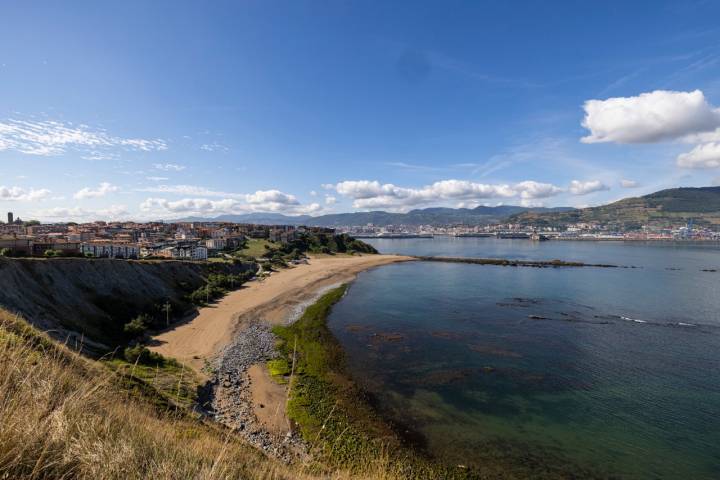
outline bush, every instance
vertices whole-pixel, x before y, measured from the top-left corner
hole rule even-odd
[[[152,322],[152,318],[146,314],[141,314],[136,317],[129,322],[124,325],[123,329],[125,333],[133,337],[136,337],[144,334],[148,327]]]
[[[143,345],[139,344],[134,346],[125,348],[124,351],[124,356],[125,360],[131,363],[137,363],[145,365],[164,365],[166,360],[162,355],[151,351]]]

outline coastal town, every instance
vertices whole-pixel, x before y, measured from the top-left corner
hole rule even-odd
[[[347,233],[357,238],[431,238],[435,236],[474,237],[490,237],[508,239],[553,240],[585,240],[656,241],[720,241],[720,231],[703,226],[697,226],[691,222],[665,227],[645,225],[633,230],[619,230],[601,223],[581,222],[560,227],[541,227],[512,223],[471,226],[465,225],[422,225],[418,226],[410,225],[386,226],[382,227],[371,225],[359,227],[349,226],[337,228],[342,232]]]
[[[42,224],[38,222],[24,222],[8,211],[6,223],[0,225],[0,254],[7,256],[28,256],[41,257],[64,256],[134,259],[147,258],[185,260],[206,260],[222,252],[239,249],[248,239],[261,239],[280,244],[292,242],[298,235],[306,232],[333,234],[336,230],[319,227],[299,227],[283,225],[268,226],[264,225],[209,222],[179,222],[175,223],[155,222],[142,223],[97,221],[89,223],[64,223]]]
[[[279,244],[287,244],[304,232],[321,233],[345,233],[358,239],[431,238],[438,236],[465,237],[488,237],[504,239],[525,239],[533,241],[558,240],[683,241],[720,241],[720,232],[704,227],[694,226],[692,221],[672,227],[643,226],[637,230],[617,231],[599,223],[579,223],[561,227],[536,227],[511,223],[473,226],[465,225],[396,225],[376,226],[372,224],[357,226],[351,225],[334,228],[307,226],[247,224],[223,222],[116,222],[96,221],[88,223],[42,223],[15,218],[12,212],[7,212],[7,223],[0,224],[0,254],[8,256],[32,256],[36,257],[67,256],[135,259],[146,258],[202,261],[242,247],[247,239],[260,239]]]

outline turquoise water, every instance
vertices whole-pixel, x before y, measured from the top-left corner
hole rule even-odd
[[[443,238],[439,239],[377,240],[373,243],[383,252],[462,256],[572,260],[632,264],[637,269],[542,269],[417,262],[389,265],[361,274],[331,315],[328,323],[347,351],[350,372],[373,395],[381,412],[423,436],[427,452],[447,462],[513,470],[532,476],[561,467],[584,477],[589,472],[623,478],[720,479],[720,272],[702,272],[720,268],[720,247],[700,245],[551,242]]]

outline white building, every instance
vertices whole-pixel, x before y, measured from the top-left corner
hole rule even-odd
[[[210,250],[222,250],[226,248],[227,243],[224,238],[213,238],[205,240],[205,246]]]
[[[93,242],[89,243],[81,243],[81,253],[84,255],[89,255],[98,258],[113,258],[136,259],[140,257],[140,246],[133,244],[123,244],[100,242]]]
[[[163,257],[181,260],[207,260],[208,256],[208,250],[206,246],[192,245],[180,245],[168,247],[163,249],[158,252],[158,255]]]

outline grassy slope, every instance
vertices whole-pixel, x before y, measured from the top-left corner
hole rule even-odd
[[[101,363],[83,358],[30,327],[23,320],[0,310],[0,478],[161,479],[316,479],[301,467],[287,467],[267,458],[218,425],[201,419],[175,402],[166,390],[143,380],[151,377],[150,371],[132,377],[117,371],[129,367],[121,364],[108,368]],[[383,473],[381,469],[361,477],[382,480],[391,478]],[[331,476],[339,480],[355,478],[339,470]],[[161,374],[172,377],[172,370]]]
[[[247,241],[246,248],[239,251],[239,255],[240,254],[250,257],[259,258],[264,257],[267,251],[266,246],[271,247],[275,245],[267,240],[263,239],[248,239]]]

